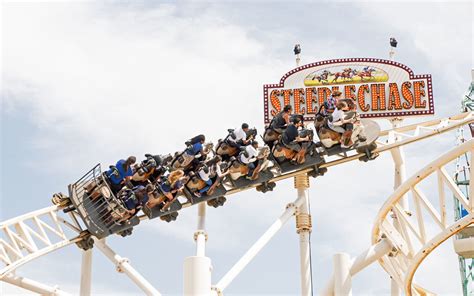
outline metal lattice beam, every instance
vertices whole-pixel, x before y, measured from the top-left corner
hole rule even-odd
[[[445,154],[422,169],[401,185],[388,199],[384,204],[378,214],[373,228],[372,239],[374,244],[383,237],[388,237],[398,251],[396,254],[387,255],[378,261],[398,284],[404,287],[407,295],[421,295],[421,287],[415,286],[413,279],[415,272],[426,257],[437,247],[445,241],[474,223],[474,209],[473,204],[456,185],[454,180],[446,171],[445,166],[452,163],[461,155],[468,153],[474,156],[474,140],[470,140]],[[458,202],[464,206],[468,213],[465,217],[451,224],[447,224],[446,211],[445,191],[451,192]],[[433,174],[437,183],[437,198],[435,203],[433,198],[429,199],[425,193],[420,189],[420,184]],[[399,202],[404,195],[409,196],[411,201],[415,206],[415,215],[410,216],[400,207]],[[427,224],[436,226],[438,232],[434,235],[428,236]],[[393,214],[397,219],[392,219]]]

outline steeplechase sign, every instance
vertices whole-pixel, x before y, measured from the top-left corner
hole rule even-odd
[[[350,98],[354,100],[361,117],[369,118],[378,117],[386,117],[417,116],[434,114],[434,108],[431,75],[414,75],[412,70],[403,64],[387,60],[367,58],[349,58],[323,61],[298,67],[285,74],[281,79],[279,84],[264,84],[264,109],[265,123],[269,123],[272,118],[286,105],[291,104],[295,113],[304,115],[305,120],[309,121],[313,120],[321,105],[325,102],[332,92],[337,90],[342,92],[342,98]]]

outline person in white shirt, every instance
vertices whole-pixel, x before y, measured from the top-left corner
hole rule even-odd
[[[349,107],[347,103],[343,100],[342,100],[337,103],[336,108],[332,114],[332,120],[329,121],[329,127],[335,131],[343,134],[341,140],[341,148],[347,148],[351,146],[351,139],[353,128],[353,123],[349,120],[345,119],[346,114],[345,112],[349,111]]]
[[[239,161],[246,165],[247,165],[248,169],[249,169],[248,173],[246,177],[247,179],[251,179],[256,166],[258,151],[257,152],[258,147],[258,143],[257,141],[253,141],[251,145],[246,146],[245,151],[241,152],[239,155]]]
[[[206,164],[205,164],[199,169],[197,173],[200,178],[206,183],[206,186],[198,191],[194,192],[195,196],[200,197],[203,193],[207,193],[213,184],[213,180],[217,182],[221,180],[224,176],[228,174],[228,171],[223,173],[221,169],[222,159],[220,156],[216,156],[215,158],[211,160]]]
[[[249,130],[249,126],[247,123],[243,123],[240,127],[236,129],[231,133],[227,139],[227,143],[231,146],[240,149],[242,145],[243,146],[244,146],[248,145],[251,140],[252,139],[247,139],[247,133]]]

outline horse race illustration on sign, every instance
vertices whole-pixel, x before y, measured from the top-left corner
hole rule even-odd
[[[328,68],[321,70],[315,71],[306,76],[304,82],[304,86],[315,86],[331,84],[347,84],[352,83],[375,82],[386,82],[389,78],[388,74],[383,70],[369,65],[367,66],[347,65],[349,66],[341,66]]]

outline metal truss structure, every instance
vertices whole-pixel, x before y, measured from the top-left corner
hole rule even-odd
[[[449,238],[467,229],[474,221],[474,199],[469,199],[460,191],[452,177],[447,173],[446,166],[461,154],[470,153],[472,163],[474,140],[470,140],[437,159],[399,186],[382,207],[377,216],[372,233],[372,246],[351,261],[349,255],[342,253],[334,255],[334,275],[322,293],[324,295],[351,295],[351,277],[367,266],[378,261],[399,287],[403,287],[407,295],[424,295],[428,291],[414,283],[413,277],[420,264],[434,249]],[[115,253],[104,241],[94,238],[86,230],[75,211],[64,213],[62,206],[54,206],[26,214],[0,223],[1,236],[0,241],[0,280],[40,294],[57,295],[68,295],[57,287],[52,287],[14,274],[17,268],[51,252],[73,244],[92,244],[117,266],[117,271],[125,273],[146,295],[161,295],[158,291],[130,265],[127,259]],[[283,226],[291,217],[296,216],[297,228],[300,237],[301,277],[302,295],[311,295],[311,288],[309,265],[309,235],[311,231],[311,217],[308,210],[308,193],[309,183],[307,174],[311,169],[304,169],[299,171],[275,177],[273,182],[294,177],[298,198],[290,204],[276,221],[216,285],[211,286],[211,270],[210,259],[205,256],[205,244],[207,237],[205,229],[205,203],[198,205],[198,228],[194,235],[197,246],[196,255],[185,259],[184,294],[221,294],[232,281]],[[403,166],[403,159],[397,149],[405,145],[435,136],[474,123],[474,112],[466,112],[447,118],[429,121],[388,130],[381,133],[375,153],[390,151],[397,167]],[[456,222],[448,221],[446,211],[446,191],[450,192],[469,214]],[[92,251],[83,251],[81,289],[81,295],[90,295],[90,276]],[[436,175],[438,193],[437,202],[426,196],[420,188],[420,184],[431,175]],[[320,168],[325,168],[360,159],[364,154],[353,153],[329,157]],[[410,213],[401,201],[406,198],[414,207],[414,214]],[[439,230],[432,235],[426,225],[436,224]],[[473,187],[469,186],[469,193],[472,197]],[[243,189],[235,189],[232,193],[237,193]],[[391,295],[397,295],[396,291]]]
[[[452,150],[426,166],[401,185],[386,201],[377,215],[372,234],[372,243],[375,244],[387,237],[393,245],[393,249],[378,260],[382,266],[399,285],[403,287],[407,295],[425,295],[427,291],[413,283],[413,278],[419,266],[428,255],[443,242],[466,229],[474,222],[474,200],[466,197],[459,189],[455,181],[447,171],[446,166],[452,163],[461,155],[469,152],[472,161],[474,148],[474,140],[471,140]],[[446,192],[451,193],[456,199],[467,210],[468,214],[460,220],[450,222],[447,218]],[[423,182],[434,174],[437,187],[437,196],[427,196],[420,187]],[[409,215],[400,205],[400,199],[407,195],[415,208],[415,215]],[[429,231],[427,225],[437,225],[437,231]],[[470,186],[468,190],[472,193],[474,186]]]

